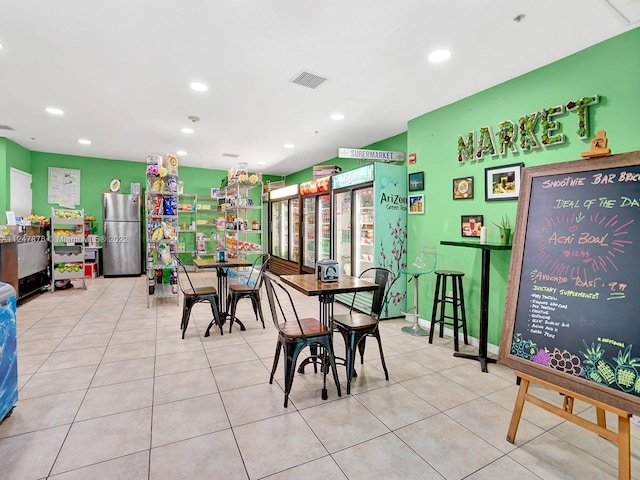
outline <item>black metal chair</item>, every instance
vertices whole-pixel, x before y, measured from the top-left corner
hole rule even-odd
[[[347,394],[350,394],[351,379],[356,375],[354,366],[356,353],[356,347],[359,351],[362,365],[364,361],[364,355],[366,343],[366,337],[370,336],[376,338],[379,348],[379,353],[387,382],[389,377],[384,357],[378,326],[380,316],[383,309],[388,291],[395,280],[393,273],[388,269],[381,267],[371,267],[361,273],[360,278],[367,277],[373,274],[373,281],[380,286],[374,293],[369,313],[362,313],[355,309],[357,294],[354,294],[348,315],[334,315],[333,320],[334,328],[344,337],[346,354],[345,363],[347,375]]]
[[[219,315],[218,306],[218,298],[217,289],[212,286],[202,286],[198,287],[194,286],[184,263],[176,256],[173,256],[174,260],[178,268],[183,274],[178,276],[178,283],[183,294],[183,310],[181,323],[182,339],[184,339],[186,330],[189,322],[191,310],[194,304],[201,302],[208,302],[210,303],[213,316],[215,323],[219,326],[221,335],[223,334],[222,322]]]
[[[294,305],[292,297],[285,287],[278,281],[276,276],[267,272],[263,277],[273,321],[278,333],[278,338],[269,383],[272,384],[282,348],[284,350],[285,358],[285,392],[284,407],[288,407],[288,400],[296,370],[296,361],[301,351],[306,347],[316,346],[315,353],[311,351],[326,368],[322,368],[323,376],[322,398],[327,399],[326,378],[329,364],[331,367],[337,389],[338,396],[341,396],[341,388],[339,383],[332,342],[332,329],[315,318],[299,318]],[[285,301],[281,302],[281,296]],[[288,315],[290,320],[286,321]],[[292,314],[295,320],[291,319]],[[323,347],[317,350],[318,346]]]
[[[254,312],[256,317],[256,321],[260,320],[264,329],[265,325],[260,300],[260,291],[263,281],[264,272],[268,270],[270,259],[270,254],[262,254],[255,259],[252,267],[249,273],[246,284],[235,284],[229,285],[228,289],[227,304],[229,309],[230,319],[229,333],[231,333],[235,317],[236,308],[239,301],[244,298],[250,298]]]

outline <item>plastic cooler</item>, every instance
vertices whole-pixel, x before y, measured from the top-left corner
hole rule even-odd
[[[16,294],[14,289],[11,285],[0,282],[0,421],[10,414],[18,399],[18,388],[16,339]]]

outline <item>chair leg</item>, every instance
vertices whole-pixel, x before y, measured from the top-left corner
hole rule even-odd
[[[436,321],[437,310],[439,303],[439,297],[441,277],[440,275],[436,275],[436,283],[434,297],[432,312],[432,316],[430,326],[429,337],[429,341],[430,345],[433,341],[434,328]]]
[[[366,339],[365,341],[361,341],[359,339],[357,345],[360,356],[361,361],[361,365],[365,364],[364,363],[364,356],[366,344]]]
[[[441,308],[440,312],[439,325],[439,337],[443,339],[443,332],[445,319],[446,301],[446,295],[447,277],[443,276],[441,295],[441,302],[440,306]]]
[[[379,331],[376,327],[375,333],[374,331],[372,334],[376,339],[378,343],[380,357],[384,372],[385,372],[385,377],[388,382],[389,378],[389,377],[384,357]]]
[[[254,304],[254,312],[258,311],[257,312],[257,315],[262,323],[263,329],[265,328],[265,324],[260,299],[258,295],[252,295],[251,299]],[[257,316],[256,319],[258,319]]]
[[[184,339],[186,330],[187,329],[190,317],[190,313],[193,305],[194,304],[193,299],[185,297],[183,301],[183,312],[181,324],[182,332],[182,339]]]
[[[459,337],[458,306],[458,287],[456,278],[453,278],[452,283],[452,292],[453,296],[452,300],[453,312],[452,318],[453,322],[454,342],[454,351],[459,352]]]
[[[230,295],[230,300],[228,301],[228,305],[230,305],[230,313],[229,322],[230,324],[229,329],[229,333],[231,333],[235,317],[235,315],[238,299],[235,295]]]
[[[276,371],[278,362],[280,357],[280,352],[282,348],[284,348],[280,339],[281,338],[278,338],[275,355],[274,356],[274,360],[270,376],[269,384],[273,384],[273,379]]]
[[[347,382],[347,388],[346,392],[349,396],[350,390],[351,382],[355,372],[354,362],[356,353],[356,346],[355,333],[353,330],[348,332],[346,331],[340,331],[343,335],[345,342],[346,357],[345,362]]]
[[[461,309],[462,325],[464,337],[464,341],[465,345],[468,345],[468,339],[467,328],[465,308],[464,297],[463,289],[462,278],[459,278],[459,293]]]
[[[328,356],[329,363],[330,363],[334,380],[337,390],[338,396],[341,397],[341,388],[338,376],[334,353],[332,343],[330,339],[326,339],[322,344],[324,347],[325,357]],[[328,368],[323,368],[323,393],[326,392],[326,376],[328,372]],[[326,357],[323,362],[326,366]],[[326,396],[322,398],[326,400]]]
[[[300,352],[304,347],[303,345],[296,343],[289,343],[285,341],[283,345],[285,352],[285,394],[284,407],[287,408],[288,404],[288,400],[295,374],[295,366],[297,358]]]

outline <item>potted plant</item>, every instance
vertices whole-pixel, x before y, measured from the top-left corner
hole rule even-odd
[[[500,244],[505,245],[509,245],[510,241],[512,225],[510,220],[508,216],[503,216],[500,223],[492,222],[499,228],[500,238]]]

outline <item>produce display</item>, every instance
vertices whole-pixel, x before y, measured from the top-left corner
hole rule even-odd
[[[73,263],[59,263],[54,265],[54,270],[60,273],[75,273],[81,271],[83,267],[82,263]]]
[[[54,208],[53,213],[54,217],[65,219],[78,219],[82,218],[82,212],[77,210],[55,210]]]

